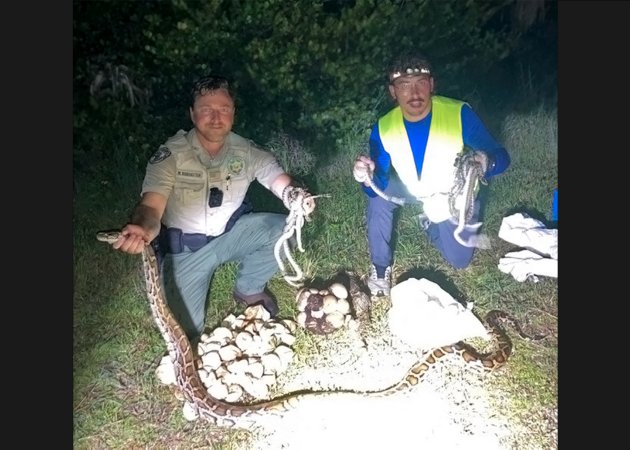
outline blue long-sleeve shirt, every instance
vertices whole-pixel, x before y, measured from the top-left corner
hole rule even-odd
[[[493,138],[479,117],[469,105],[465,104],[461,108],[462,136],[464,145],[474,150],[484,151],[489,157],[488,168],[484,178],[488,179],[505,171],[509,166],[511,161],[507,150]],[[387,187],[391,169],[391,158],[389,153],[385,150],[380,137],[378,123],[376,123],[372,130],[369,141],[371,159],[376,163],[372,181],[382,190]],[[425,118],[417,122],[410,122],[403,118],[404,124],[412,150],[418,176],[421,174],[424,157],[432,116],[432,111]],[[377,195],[370,187],[363,186],[363,190],[372,198]]]

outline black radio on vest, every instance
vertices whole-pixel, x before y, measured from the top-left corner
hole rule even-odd
[[[214,187],[210,189],[210,192],[208,204],[211,208],[212,208],[221,206],[223,198],[223,191],[216,187]]]

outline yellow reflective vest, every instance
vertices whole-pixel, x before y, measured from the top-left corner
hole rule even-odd
[[[448,194],[454,184],[456,169],[454,164],[457,157],[464,149],[462,134],[461,109],[465,102],[441,96],[433,95],[432,100],[432,117],[420,177],[417,173],[416,165],[404,124],[402,110],[398,105],[378,120],[379,134],[384,147],[390,155],[392,165],[410,193],[423,203],[424,211],[432,222],[440,222],[451,217],[448,202]]]

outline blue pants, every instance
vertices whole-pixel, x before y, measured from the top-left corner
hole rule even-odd
[[[162,267],[162,280],[167,300],[175,317],[191,340],[197,339],[204,330],[206,311],[206,303],[213,274],[221,264],[233,261],[239,262],[235,289],[246,296],[263,292],[266,284],[279,269],[274,253],[274,245],[281,235],[286,221],[286,215],[271,213],[250,213],[240,217],[230,231],[214,239],[193,253],[188,247],[184,247],[184,251],[178,254],[166,253]]]
[[[377,266],[387,267],[393,263],[393,252],[391,244],[394,211],[400,206],[378,196],[368,198],[367,211],[367,232],[369,249],[372,263]],[[430,243],[439,250],[446,261],[456,269],[463,269],[469,265],[473,256],[474,248],[464,246],[455,240],[454,231],[458,226],[449,220],[438,223],[431,223],[426,231]],[[383,192],[388,195],[405,198],[406,204],[420,204],[417,200],[409,193],[399,179],[391,177],[388,186]],[[474,208],[474,215],[470,222],[477,222],[479,215],[479,201],[475,199]],[[460,236],[465,240],[475,233],[464,229]]]

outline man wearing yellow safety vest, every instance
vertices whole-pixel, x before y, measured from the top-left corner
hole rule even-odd
[[[479,163],[486,180],[503,172],[510,166],[509,153],[491,135],[479,117],[467,103],[434,94],[435,82],[431,63],[421,53],[401,56],[388,68],[389,94],[397,104],[374,125],[369,139],[370,156],[360,155],[354,163],[353,175],[368,196],[367,213],[367,230],[371,264],[368,285],[373,296],[389,296],[391,285],[393,254],[391,243],[394,210],[404,203],[421,203],[423,208],[419,223],[426,232],[431,243],[437,248],[448,263],[456,269],[463,269],[471,263],[475,246],[462,245],[454,236],[458,223],[453,219],[449,204],[449,194],[455,182],[456,172],[455,162],[465,147],[473,151],[473,160]],[[477,222],[479,211],[479,199],[474,200],[472,222]],[[478,228],[466,228],[461,234],[464,239],[479,232]]]

